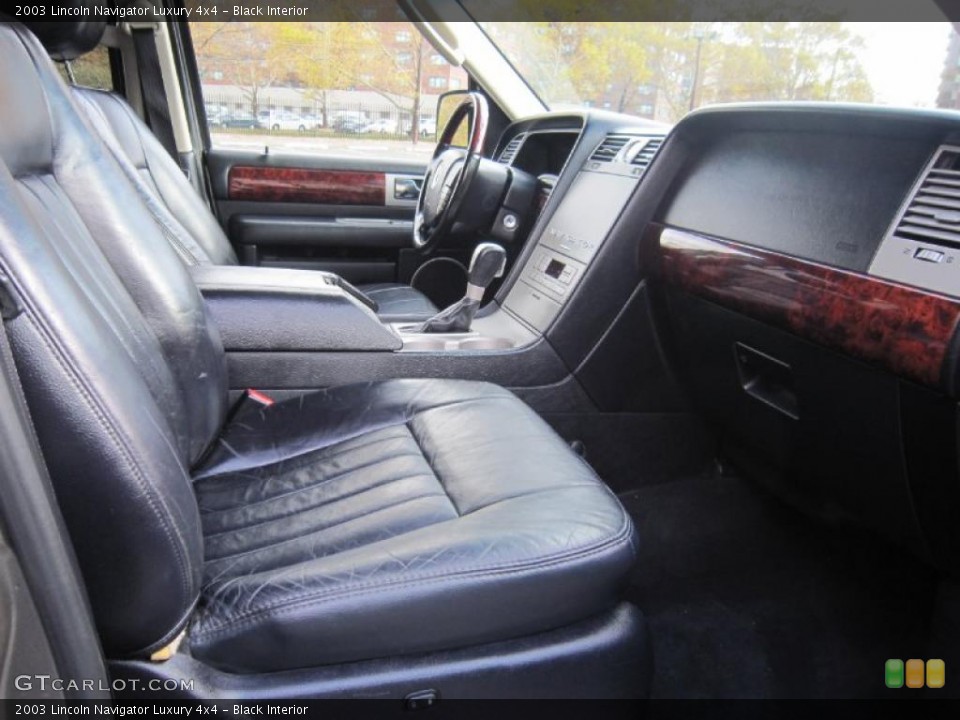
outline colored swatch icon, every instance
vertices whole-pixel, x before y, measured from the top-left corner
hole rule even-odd
[[[898,659],[888,659],[885,664],[885,684],[887,688],[897,689],[903,687],[904,683],[904,664],[902,660]]]
[[[944,687],[945,681],[945,664],[943,660],[939,659],[932,659],[927,661],[926,666],[926,684],[928,688],[933,688],[938,689]]]
[[[922,688],[924,684],[925,665],[922,659],[909,659],[906,663],[906,686],[913,689]]]
[[[932,659],[925,662],[919,659],[910,659],[905,662],[899,659],[888,659],[885,663],[884,675],[886,688],[896,689],[904,687],[915,689],[926,687],[936,689],[944,687],[945,683],[945,662],[940,659]]]

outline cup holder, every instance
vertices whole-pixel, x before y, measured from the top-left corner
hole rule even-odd
[[[441,351],[446,349],[447,341],[440,337],[432,338],[428,336],[419,336],[413,337],[403,338],[403,350],[416,351]]]
[[[493,337],[484,337],[479,336],[475,337],[467,338],[459,342],[458,350],[504,350],[514,348],[514,343],[508,339]]]
[[[413,336],[403,336],[403,350],[421,352],[461,351],[506,350],[514,347],[514,342],[504,338],[479,336],[433,335],[420,334]]]

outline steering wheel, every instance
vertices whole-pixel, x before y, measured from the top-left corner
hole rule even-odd
[[[444,128],[426,172],[416,211],[413,232],[414,248],[427,253],[453,226],[462,204],[477,173],[485,141],[489,115],[489,111],[486,99],[478,93],[472,92],[464,95],[463,101],[457,106]],[[468,119],[472,120],[466,148],[453,146],[453,140],[461,123]]]

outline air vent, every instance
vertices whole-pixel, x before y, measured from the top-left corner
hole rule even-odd
[[[510,141],[502,151],[499,157],[498,162],[502,164],[509,165],[513,160],[522,144],[525,135],[519,135],[510,140]]]
[[[664,142],[664,138],[653,138],[648,141],[632,160],[631,165],[641,167],[645,170],[649,166],[658,150]]]
[[[960,150],[942,148],[922,179],[897,226],[894,234],[899,237],[929,243],[960,247]]]
[[[601,142],[590,157],[590,161],[607,162],[613,161],[626,144],[632,139],[628,136],[610,135]]]

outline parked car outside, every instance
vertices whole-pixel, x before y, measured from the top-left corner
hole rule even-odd
[[[211,127],[218,127],[222,125],[223,121],[229,113],[227,106],[217,103],[212,103],[204,105],[204,107],[208,123]]]
[[[430,137],[436,135],[437,130],[435,118],[429,117],[421,117],[418,126],[418,133],[420,137]],[[405,134],[409,135],[413,135],[413,128],[408,120],[405,130]]]
[[[367,125],[364,121],[351,117],[341,117],[335,119],[332,124],[332,128],[335,132],[357,134],[364,133]]]
[[[323,126],[322,119],[322,112],[319,116],[313,113],[305,113],[300,116],[305,126],[306,130],[315,130]]]
[[[248,112],[238,112],[223,116],[220,126],[226,128],[262,129],[264,125],[259,119]]]
[[[397,134],[398,123],[394,118],[381,118],[370,121],[364,128],[363,132],[370,134]]]
[[[335,132],[359,134],[364,132],[370,121],[366,113],[361,111],[339,111],[331,114],[333,117],[331,127]]]
[[[266,118],[261,115],[260,119],[270,130],[277,131],[293,131],[304,132],[312,127],[306,119],[300,115],[292,112],[268,112]]]

